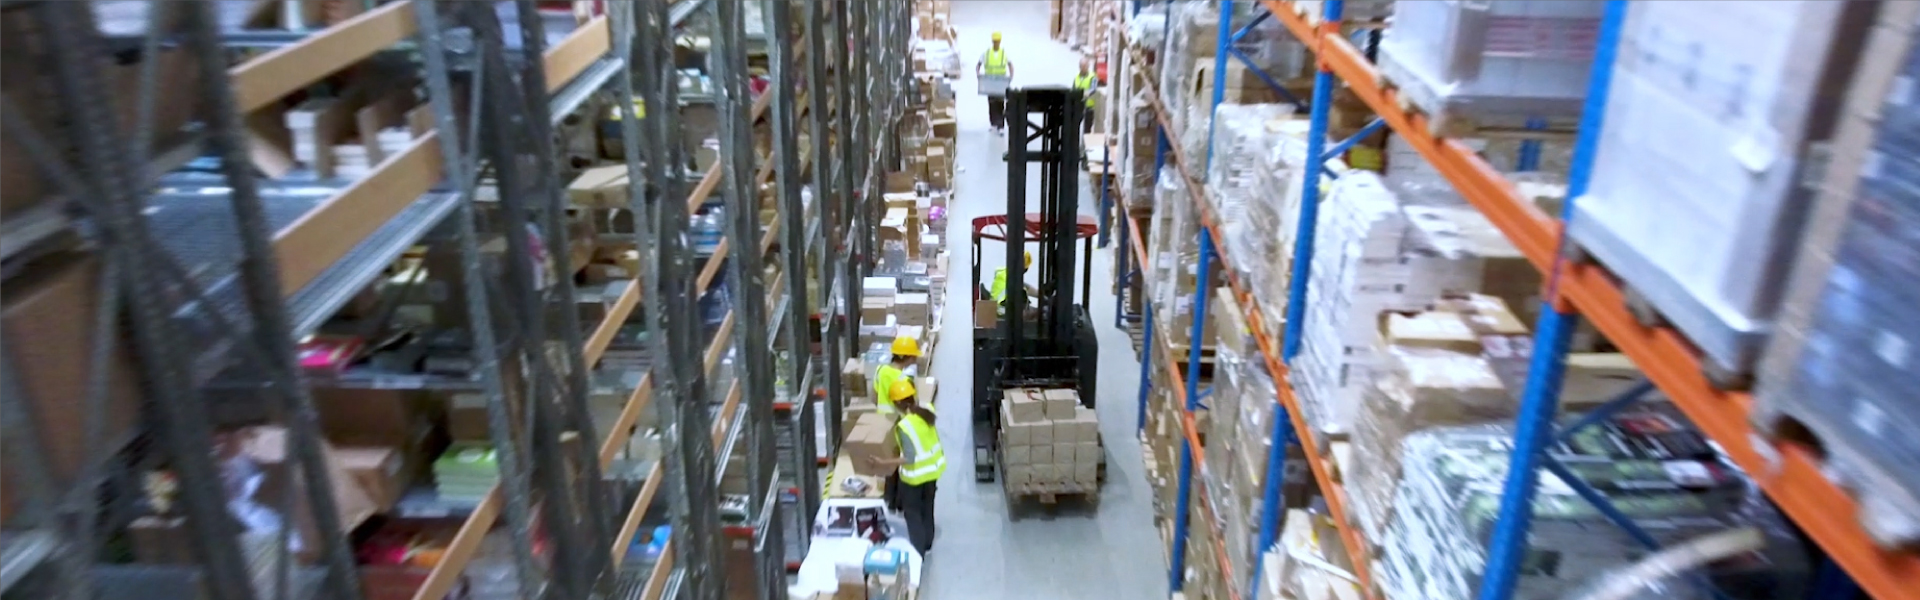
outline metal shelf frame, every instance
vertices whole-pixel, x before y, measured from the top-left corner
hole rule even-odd
[[[1385,127],[1406,140],[1548,276],[1548,305],[1535,328],[1535,354],[1521,398],[1516,441],[1480,599],[1501,600],[1512,597],[1539,469],[1552,470],[1630,534],[1649,542],[1636,526],[1542,452],[1557,435],[1554,420],[1563,365],[1576,319],[1587,318],[1646,373],[1648,381],[1608,404],[1603,413],[1629,405],[1648,389],[1657,387],[1689,416],[1866,593],[1881,599],[1920,599],[1920,557],[1877,547],[1856,522],[1857,504],[1819,473],[1819,463],[1810,449],[1759,434],[1749,423],[1750,396],[1710,386],[1703,360],[1679,333],[1669,328],[1644,325],[1632,317],[1619,287],[1600,265],[1565,258],[1564,224],[1587,181],[1608,88],[1612,61],[1628,2],[1608,1],[1576,145],[1566,213],[1551,219],[1519,195],[1511,183],[1462,142],[1434,135],[1426,116],[1406,108],[1360,49],[1342,33],[1342,1],[1320,2],[1322,18],[1314,22],[1292,2],[1267,0],[1256,21],[1274,17],[1316,55],[1318,66],[1309,114],[1309,156],[1327,160],[1340,155],[1359,138]],[[1228,269],[1228,289],[1241,304],[1280,392],[1255,554],[1275,543],[1280,506],[1277,493],[1288,445],[1324,448],[1316,429],[1306,420],[1287,377],[1286,363],[1298,353],[1319,194],[1318,177],[1303,181],[1302,213],[1295,242],[1285,334],[1281,340],[1267,339],[1259,306]],[[1210,268],[1226,264],[1216,223],[1194,164],[1178,146],[1168,145],[1169,119],[1156,91],[1149,91],[1160,124],[1155,173],[1171,158],[1186,179],[1203,228],[1199,278],[1206,282]],[[1347,516],[1345,493],[1332,476],[1331,457],[1309,451],[1305,457],[1357,572],[1363,594],[1375,597],[1365,544]],[[1195,471],[1206,477],[1190,411],[1180,474],[1181,502],[1174,534],[1172,589],[1179,591],[1183,578],[1188,494]],[[1331,93],[1343,84],[1380,116],[1352,139],[1329,146],[1326,136]],[[1213,106],[1221,104],[1226,60],[1240,57],[1228,46],[1242,35],[1231,30],[1231,2],[1224,2],[1216,57]],[[1168,356],[1166,367],[1189,412],[1197,395],[1198,343],[1182,377]],[[1143,351],[1141,407],[1145,410],[1154,351]],[[1195,301],[1194,336],[1199,334],[1208,309],[1203,288]],[[1538,161],[1538,144],[1522,146],[1522,164]],[[1145,263],[1144,246],[1134,234],[1135,265]],[[1145,334],[1151,347],[1153,313],[1148,306]],[[1258,586],[1260,563],[1256,558],[1251,582]]]
[[[745,445],[751,487],[756,549],[780,548],[785,510],[805,521],[818,503],[813,398],[824,396],[831,441],[837,439],[844,396],[837,365],[859,352],[856,313],[861,280],[873,267],[873,202],[900,157],[892,131],[906,104],[910,3],[774,3],[767,8],[767,40],[747,40],[744,0],[656,0],[613,4],[549,49],[535,2],[517,0],[518,22],[501,23],[491,4],[398,0],[288,43],[231,69],[210,4],[189,4],[185,41],[207,73],[199,90],[216,115],[195,143],[218,153],[233,215],[237,276],[210,293],[167,253],[142,212],[155,169],[122,168],[151,163],[149,110],[130,139],[111,128],[76,127],[79,164],[38,163],[79,212],[104,261],[100,324],[126,313],[140,374],[159,417],[151,426],[178,479],[201,569],[193,573],[218,600],[255,598],[243,550],[223,528],[218,470],[203,450],[213,444],[214,421],[200,385],[227,363],[170,352],[185,335],[216,335],[216,349],[261,373],[275,420],[286,423],[320,531],[342,531],[321,462],[317,417],[294,359],[294,343],[441,221],[458,245],[476,369],[471,386],[487,398],[488,426],[502,468],[501,481],[471,512],[414,598],[437,599],[457,585],[482,543],[502,520],[514,542],[513,566],[522,596],[588,597],[628,588],[644,597],[720,598],[725,590],[717,484],[736,439]],[[598,324],[578,322],[571,278],[544,282],[528,260],[504,260],[505,278],[492,275],[480,240],[530,224],[548,249],[567,246],[566,205],[551,127],[606,88],[655,108],[679,106],[672,31],[703,14],[716,34],[710,58],[722,120],[723,164],[684,184],[674,165],[687,164],[674,109],[639,117],[632,102],[618,102],[629,173],[637,230],[632,239],[650,261]],[[239,115],[271,106],[340,70],[399,46],[418,49],[436,128],[377,165],[368,175],[301,204],[298,218],[275,220],[248,163]],[[64,582],[86,582],[97,537],[88,515],[99,468],[70,483],[27,468],[25,536],[5,536],[9,586],[48,564]],[[82,123],[112,123],[110,100],[90,64],[99,41],[85,3],[23,3],[55,33],[53,76]],[[652,364],[610,428],[596,428],[586,404],[587,374],[633,317],[648,328]],[[624,516],[601,472],[622,455],[644,410],[654,410],[663,426],[663,451]],[[675,536],[644,582],[620,581],[628,543],[663,489]],[[719,251],[701,257],[687,241],[689,215],[721,192],[730,221]],[[347,540],[337,532],[322,539],[329,597],[357,598],[361,590]],[[10,463],[44,464],[23,419],[20,392],[4,392]],[[710,342],[693,313],[724,267],[733,307]],[[773,90],[754,99],[747,91],[747,48],[762,44],[771,52]],[[764,552],[756,596],[783,597],[787,562]],[[475,197],[482,171],[491,171],[501,191],[487,232]],[[709,384],[728,349],[736,350],[741,369],[724,396],[712,399]],[[52,148],[9,104],[5,111],[8,136]],[[794,465],[780,465],[775,450],[776,427],[795,427]],[[775,132],[772,155],[755,157],[752,125],[765,118]],[[777,221],[761,228],[759,189],[773,181]],[[802,502],[784,507],[776,501],[785,469],[791,469]],[[112,327],[101,326],[92,344],[96,365],[112,356]],[[773,347],[792,352],[784,389],[775,389]],[[529,236],[504,234],[510,257],[535,253]],[[767,289],[760,266],[778,248],[778,290]],[[806,290],[810,265],[823,277],[818,311]],[[136,101],[146,107],[163,90],[149,74]],[[105,410],[104,385],[82,400],[91,415]],[[826,312],[823,350],[813,352],[815,313]],[[532,556],[536,531],[550,539],[551,557]],[[565,441],[594,430],[611,432],[593,445]],[[149,26],[147,49],[176,32]],[[555,272],[572,273],[564,252],[552,252]],[[526,45],[509,51],[501,41],[516,32]],[[59,586],[87,598],[89,585]],[[546,160],[513,160],[528,151]]]

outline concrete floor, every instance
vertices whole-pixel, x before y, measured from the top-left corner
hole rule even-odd
[[[1000,484],[973,481],[969,401],[972,361],[967,335],[972,323],[968,308],[970,221],[975,216],[1005,213],[1006,170],[1000,158],[1006,140],[989,131],[985,98],[977,95],[972,65],[988,47],[991,32],[1001,31],[1009,59],[1014,63],[1015,85],[1047,83],[1070,84],[1080,56],[1047,35],[1048,3],[1036,1],[952,2],[964,79],[956,85],[959,115],[958,176],[948,224],[951,259],[943,338],[935,351],[933,374],[947,384],[938,398],[939,427],[950,462],[938,489],[936,550],[928,562],[921,599],[928,600],[997,599],[1001,598],[1126,600],[1168,598],[1166,561],[1151,521],[1151,494],[1144,477],[1136,431],[1139,367],[1125,332],[1113,327],[1115,304],[1111,289],[1111,252],[1095,250],[1091,314],[1101,343],[1097,406],[1108,454],[1108,479],[1096,504],[1063,503],[1052,509],[1031,504],[1011,521]],[[984,255],[988,265],[1004,260],[1000,243],[987,242]],[[1082,175],[1082,213],[1094,214],[1098,196],[1088,197]],[[1029,198],[1037,198],[1038,173],[1030,174]]]

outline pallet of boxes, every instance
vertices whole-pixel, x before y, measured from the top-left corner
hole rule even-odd
[[[1013,388],[1006,390],[1002,404],[999,473],[1011,512],[1022,499],[1034,498],[1045,504],[1054,504],[1060,496],[1080,496],[1089,501],[1096,499],[1100,485],[1104,480],[1104,451],[1095,410],[1082,406],[1077,390],[1064,388]]]

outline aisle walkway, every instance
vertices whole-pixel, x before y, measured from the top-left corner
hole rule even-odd
[[[964,80],[957,85],[959,122],[957,193],[949,215],[950,273],[943,339],[936,350],[933,372],[945,384],[938,399],[939,425],[950,463],[937,494],[939,532],[922,591],[924,600],[961,600],[1006,598],[1131,600],[1167,598],[1167,565],[1151,521],[1151,492],[1146,483],[1136,434],[1138,365],[1125,333],[1115,328],[1109,252],[1095,251],[1091,314],[1101,343],[1097,405],[1108,453],[1108,479],[1097,505],[1064,504],[1052,511],[1034,505],[1010,522],[1000,484],[973,482],[969,401],[972,361],[967,335],[972,321],[965,301],[970,283],[970,220],[976,216],[1005,213],[1006,172],[1000,157],[1005,141],[989,131],[985,99],[974,92],[973,64],[989,45],[990,33],[999,30],[1016,75],[1014,84],[1069,83],[1077,69],[1077,54],[1047,36],[1048,10],[1046,1],[953,2]],[[985,264],[1004,264],[999,243],[987,243]],[[1087,197],[1083,177],[1082,213],[1093,214],[1097,198]],[[1038,198],[1036,172],[1029,183],[1029,199]]]

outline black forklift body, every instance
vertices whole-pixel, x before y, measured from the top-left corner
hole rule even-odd
[[[1014,89],[1007,94],[1007,119],[1012,128],[1005,157],[1008,170],[1007,215],[975,219],[972,283],[984,298],[980,244],[983,239],[1003,239],[1006,243],[1006,306],[1023,308],[1006,310],[992,327],[974,327],[973,425],[976,472],[978,481],[993,481],[998,467],[998,440],[1002,425],[999,407],[1006,389],[1022,387],[1077,388],[1083,406],[1095,406],[1097,373],[1097,341],[1087,310],[1091,274],[1092,238],[1098,226],[1082,223],[1078,213],[1078,169],[1081,153],[1080,126],[1083,102],[1080,91],[1058,86]],[[1034,243],[1038,303],[1029,304],[1025,287],[1024,247],[1030,241]],[[1040,193],[1035,213],[1028,213],[1027,182],[1029,162],[1040,166]],[[997,219],[1002,231],[998,237],[984,232]],[[1078,256],[1075,241],[1084,240],[1084,256]],[[1074,293],[1076,273],[1081,281],[1078,303]]]

